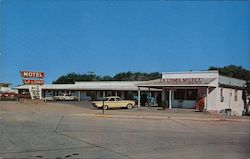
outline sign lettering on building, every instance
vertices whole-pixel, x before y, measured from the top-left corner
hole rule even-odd
[[[177,83],[190,82],[194,83],[195,82],[201,82],[202,80],[202,78],[164,78],[159,82],[168,83]]]

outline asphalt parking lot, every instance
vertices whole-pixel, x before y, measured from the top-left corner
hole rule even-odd
[[[69,158],[120,158],[171,158],[177,159],[181,158],[188,159],[199,158],[223,159],[247,159],[250,155],[250,126],[249,120],[237,120],[233,121],[223,120],[213,120],[209,121],[197,120],[185,120],[170,118],[145,119],[130,117],[124,118],[114,117],[112,115],[101,115],[97,113],[101,110],[93,110],[88,107],[80,107],[83,105],[77,105],[57,103],[46,103],[34,104],[26,103],[20,104],[5,102],[1,102],[0,107],[0,158],[52,158],[56,159]],[[85,115],[91,113],[93,115]]]

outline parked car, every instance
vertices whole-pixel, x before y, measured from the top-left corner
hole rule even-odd
[[[59,96],[54,96],[53,99],[56,100],[69,101],[73,101],[74,99],[74,101],[78,100],[78,97],[77,96],[73,96],[68,94],[64,94]]]
[[[19,99],[31,99],[31,97],[29,93],[24,93],[22,94],[18,94],[17,97]]]
[[[1,92],[0,95],[0,99],[3,100],[15,100],[17,96],[17,94],[13,92]]]
[[[92,102],[93,106],[98,108],[102,108],[106,110],[110,108],[121,108],[125,107],[129,109],[132,109],[134,106],[135,105],[135,101],[131,100],[122,100],[120,97],[116,96],[109,96],[111,97],[106,97],[102,100],[104,101],[94,101]],[[103,105],[104,103],[104,107]]]

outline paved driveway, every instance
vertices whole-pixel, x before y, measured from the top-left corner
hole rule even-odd
[[[74,105],[57,103],[52,104],[46,103],[30,104],[0,103],[0,158],[55,158],[53,159],[72,158],[112,158],[116,159],[125,158],[148,158],[195,159],[205,158],[217,159],[247,159],[250,155],[250,125],[249,120],[235,120],[231,121],[225,120],[192,120],[173,118],[148,118],[144,119],[135,117],[136,114],[144,115],[151,114],[146,111],[133,110],[133,116],[121,117],[115,117],[111,114],[129,114],[128,110],[120,110],[106,112],[111,115],[101,116],[103,115],[93,115],[93,113],[100,113],[100,110],[93,110],[85,107],[80,103]],[[203,118],[202,114],[196,117]],[[157,115],[155,112],[150,115]]]

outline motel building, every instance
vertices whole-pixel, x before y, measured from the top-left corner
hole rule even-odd
[[[195,106],[199,99],[203,97],[205,98],[205,110],[214,112],[218,112],[222,110],[231,110],[231,115],[241,115],[244,108],[244,103],[242,96],[243,89],[246,83],[246,81],[220,75],[217,71],[190,71],[188,72],[166,72],[162,73],[162,77],[163,78],[149,81],[102,81],[80,82],[75,82],[75,84],[45,84],[40,86],[40,99],[52,98],[54,96],[65,94],[70,94],[78,97],[79,100],[99,100],[107,96],[119,96],[123,99],[134,99],[138,100],[138,107],[141,107],[141,98],[144,94],[148,96],[148,104],[145,106],[157,106],[157,96],[160,96],[162,101],[166,101],[168,110],[173,108],[184,109],[195,109]],[[29,92],[29,85],[18,86],[19,93]]]
[[[135,85],[143,81],[85,81],[83,82],[75,82],[75,84],[46,84],[39,86],[40,94],[40,99],[52,99],[53,96],[56,96],[65,94],[69,94],[73,96],[77,96],[79,101],[88,100],[101,100],[105,97],[112,96],[118,96],[122,98],[123,99],[137,99],[138,95],[138,87]],[[145,94],[145,95],[153,97],[157,97],[157,95],[161,93],[161,89],[155,89],[141,88],[140,93],[141,95]],[[30,85],[25,85],[17,87],[17,88],[21,94],[25,94],[29,93],[29,88],[33,86]],[[156,105],[156,101],[152,99],[151,103],[152,105]]]

